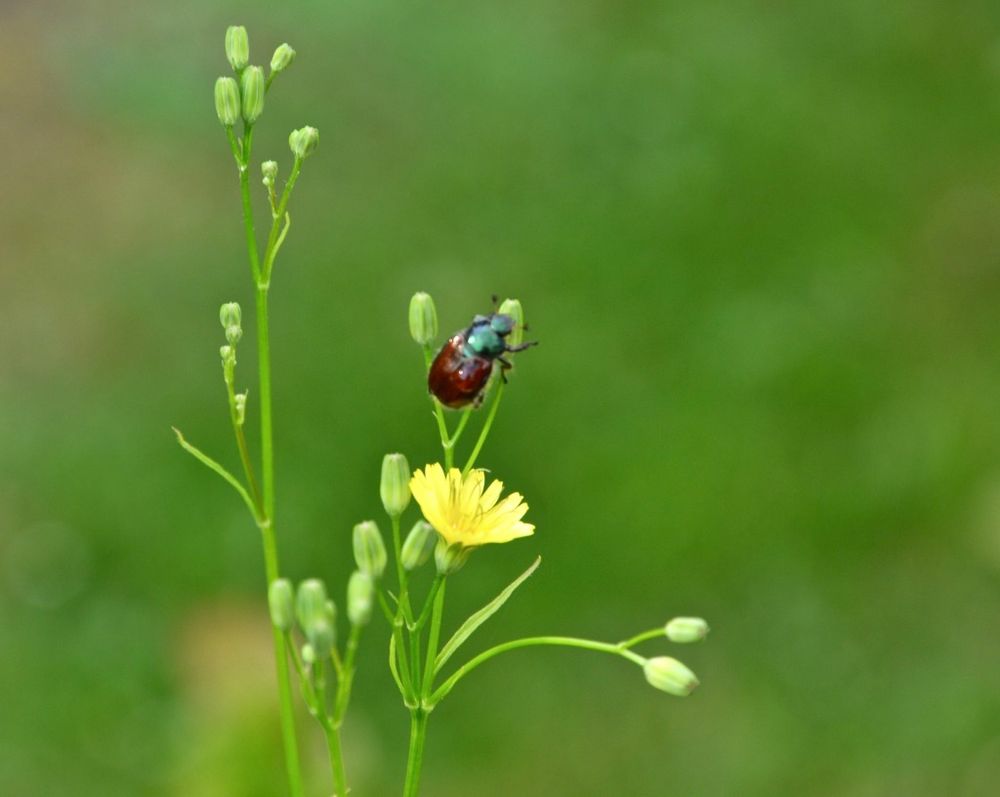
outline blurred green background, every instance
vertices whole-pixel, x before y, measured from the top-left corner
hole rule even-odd
[[[626,661],[559,649],[513,653],[467,680],[432,716],[424,779],[427,797],[526,795],[994,795],[1000,778],[1000,312],[1000,7],[989,2],[687,3],[613,0],[402,3],[379,0],[298,3],[89,0],[0,5],[0,135],[5,190],[0,240],[0,795],[268,796],[284,794],[258,535],[229,489],[176,448],[169,425],[235,467],[218,361],[220,302],[251,303],[234,169],[211,103],[226,24],[246,23],[257,63],[287,39],[300,55],[269,96],[254,154],[288,163],[287,131],[308,122],[323,135],[292,201],[294,222],[272,289],[280,548],[287,573],[345,583],[351,524],[378,511],[377,476],[382,453],[401,449],[416,465],[438,456],[418,352],[406,334],[406,303],[416,289],[435,295],[445,333],[488,308],[490,293],[521,297],[541,346],[522,356],[483,462],[529,499],[536,537],[478,553],[449,589],[452,625],[542,553],[544,565],[470,647],[532,633],[570,633],[614,640],[682,613],[705,615],[714,628],[707,644],[675,652],[701,675],[703,687],[686,701],[655,693]],[[386,632],[373,625],[345,733],[355,794],[395,795],[402,781],[408,721],[385,667]],[[319,734],[303,721],[313,794],[330,794]]]

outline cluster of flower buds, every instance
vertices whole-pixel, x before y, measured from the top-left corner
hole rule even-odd
[[[229,26],[225,36],[225,54],[236,76],[221,76],[216,80],[214,92],[216,111],[220,122],[230,129],[242,119],[249,129],[263,113],[265,97],[270,84],[276,76],[286,70],[294,61],[297,52],[288,44],[283,43],[276,48],[270,60],[270,72],[266,76],[263,67],[249,64],[249,42],[246,28],[242,26]],[[303,159],[313,152],[318,143],[318,131],[313,127],[307,126],[291,132],[289,139],[290,148],[297,159]],[[264,184],[273,189],[277,168],[273,161],[269,161],[264,172]]]
[[[676,696],[688,696],[699,684],[699,680],[687,666],[673,657],[661,656],[645,660],[643,668],[646,679],[655,688]],[[674,643],[687,644],[703,640],[709,632],[709,626],[704,619],[697,617],[675,617],[667,622],[662,629],[663,635]]]
[[[242,336],[241,315],[241,309],[239,304],[235,302],[224,303],[220,308],[220,322],[224,330],[227,343],[220,348],[220,355],[222,362],[224,378],[227,385],[233,385],[236,362],[236,347]],[[245,410],[245,394],[243,394],[243,402]]]

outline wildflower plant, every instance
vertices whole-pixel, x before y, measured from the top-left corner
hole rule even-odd
[[[255,291],[258,396],[254,409],[236,370],[243,333],[243,313],[239,304],[227,301],[219,310],[224,342],[219,350],[230,423],[242,475],[238,476],[175,432],[182,448],[221,477],[238,493],[261,535],[279,695],[281,725],[290,795],[304,797],[293,695],[295,685],[309,714],[315,718],[326,740],[335,796],[344,797],[350,792],[340,740],[354,684],[356,656],[364,628],[379,614],[389,623],[388,670],[411,720],[404,797],[417,796],[429,715],[478,666],[506,652],[530,646],[565,646],[611,654],[639,667],[652,687],[683,697],[699,684],[693,672],[670,656],[643,657],[633,648],[655,638],[680,643],[700,642],[709,631],[704,619],[682,616],[617,644],[566,636],[525,637],[496,645],[455,666],[451,662],[478,628],[495,614],[540,564],[539,557],[491,601],[445,636],[443,622],[447,586],[477,549],[532,536],[536,527],[525,519],[530,507],[520,492],[505,492],[505,484],[477,466],[501,403],[511,362],[498,354],[479,395],[450,422],[442,402],[430,395],[442,458],[414,471],[400,452],[384,455],[378,492],[390,531],[388,548],[376,520],[358,521],[349,537],[356,568],[346,584],[344,617],[321,578],[307,578],[294,586],[279,568],[275,501],[268,302],[276,259],[290,229],[290,198],[306,162],[318,146],[319,131],[307,125],[290,133],[291,168],[281,187],[277,160],[262,161],[259,172],[272,219],[262,248],[254,225],[251,184],[254,129],[275,79],[293,63],[296,53],[287,43],[275,49],[267,71],[251,63],[246,29],[233,25],[225,34],[225,54],[234,74],[217,78],[214,102],[237,168],[250,272]],[[428,372],[432,370],[440,334],[434,300],[422,291],[411,298],[408,315],[410,335],[421,349]],[[506,299],[489,319],[499,319],[503,354],[523,350],[524,311],[518,299]],[[459,444],[482,403],[488,404],[477,436],[460,467],[456,465]],[[426,595],[416,596],[409,576],[432,562],[436,573]],[[260,450],[256,459],[251,453],[243,428],[254,411],[260,426]],[[401,532],[412,498],[421,513],[404,536]]]

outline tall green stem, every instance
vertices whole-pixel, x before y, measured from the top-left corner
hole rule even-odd
[[[406,777],[403,793],[404,797],[416,797],[418,793],[421,768],[428,715],[426,711],[418,707],[411,711],[411,725]]]
[[[241,194],[248,253],[256,291],[257,328],[260,394],[262,482],[264,517],[260,524],[262,535],[266,576],[269,584],[280,576],[280,572],[274,524],[274,483],[269,332],[267,300],[267,287],[260,284],[260,259],[258,254],[251,202],[248,173],[252,142],[252,129],[248,126],[244,136],[241,160],[239,166]],[[278,683],[281,723],[289,788],[292,797],[303,797],[304,792],[301,774],[292,697],[292,691],[285,637],[279,629],[272,627]]]
[[[325,729],[335,791],[335,797],[346,797],[348,791],[339,730],[334,726]]]

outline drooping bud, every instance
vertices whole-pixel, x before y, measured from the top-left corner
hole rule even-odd
[[[656,688],[676,696],[687,696],[699,685],[699,681],[692,671],[679,661],[671,657],[662,656],[648,659],[643,666],[645,676],[647,681]]]
[[[361,626],[366,625],[370,620],[372,614],[375,588],[374,580],[366,573],[359,571],[354,571],[349,580],[347,588],[347,612],[349,621],[352,625]]]
[[[254,123],[264,110],[265,80],[263,69],[258,66],[249,66],[242,72],[241,81],[242,115],[246,123]]]
[[[387,553],[380,530],[374,521],[368,520],[355,525],[353,532],[353,548],[355,559],[359,569],[377,581],[383,575],[387,562]]]
[[[214,92],[216,112],[221,123],[230,128],[239,120],[241,104],[239,88],[234,78],[230,77],[219,77],[216,82]]]
[[[291,65],[297,52],[287,43],[283,43],[275,50],[270,63],[271,73],[279,73]]]
[[[278,172],[278,164],[272,160],[262,162],[261,167],[263,180],[262,181],[264,185],[270,187],[274,185]]]
[[[248,35],[245,26],[228,26],[225,36],[225,50],[227,59],[235,71],[239,72],[247,65],[249,58],[249,50]]]
[[[309,156],[315,149],[318,143],[319,135],[317,128],[306,126],[294,131],[289,135],[289,146],[296,158],[303,159]]]
[[[704,619],[696,617],[675,617],[665,624],[665,634],[670,641],[677,643],[691,643],[704,639],[710,628]]]
[[[289,580],[281,578],[272,582],[269,587],[268,598],[270,614],[273,625],[281,631],[289,631],[293,626],[295,617],[293,588]]]
[[[499,314],[510,316],[515,322],[512,330],[506,337],[507,343],[511,346],[516,346],[523,342],[524,320],[524,314],[522,306],[519,300],[507,298],[500,306],[498,310]]]
[[[414,525],[404,541],[401,549],[400,560],[405,570],[411,571],[423,565],[429,558],[434,550],[437,540],[437,533],[431,525],[423,520],[419,520]]]
[[[442,575],[450,575],[458,571],[467,561],[473,549],[457,543],[449,545],[443,538],[439,538],[436,543],[434,554],[437,572]]]
[[[409,321],[409,329],[411,336],[415,342],[422,346],[426,346],[432,343],[437,336],[438,330],[438,319],[435,304],[431,296],[424,292],[418,292],[411,298],[408,317]]]
[[[246,406],[248,393],[246,391],[234,394],[234,405],[236,417],[236,422],[238,426],[243,426],[245,422]]]
[[[411,473],[406,457],[398,452],[385,455],[382,464],[380,486],[380,497],[386,512],[391,518],[397,518],[404,512],[409,503],[411,495],[409,485]]]

